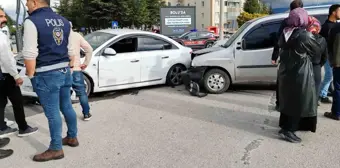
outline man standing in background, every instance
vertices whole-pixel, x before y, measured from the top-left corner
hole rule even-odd
[[[336,5],[332,5],[329,9],[329,13],[328,18],[322,26],[322,28],[320,34],[322,36],[325,38],[328,44],[329,57],[332,57],[332,43],[329,42],[329,38],[330,30],[333,28],[337,21],[338,20],[340,19],[340,5],[338,4],[334,4]],[[332,81],[333,75],[333,71],[328,60],[327,60],[324,66],[325,70],[325,72],[324,79],[321,85],[320,92],[320,102],[324,103],[328,103],[329,104],[333,102],[328,98],[328,92],[330,85]]]
[[[84,63],[81,63],[80,56],[80,52],[75,52],[74,61],[73,74],[72,72],[73,80],[72,89],[76,92],[76,96],[79,97],[79,100],[82,107],[82,110],[84,117],[85,122],[90,120],[92,116],[90,112],[90,108],[88,100],[88,97],[85,90],[84,77],[82,70],[85,70],[91,60],[93,50],[90,44],[78,33],[71,30],[72,41],[71,41],[74,51],[80,51],[82,47],[85,53],[85,59]],[[70,22],[71,26],[73,25]]]
[[[333,100],[332,105],[331,112],[326,112],[324,115],[325,117],[336,120],[340,120],[340,23],[336,23],[336,21],[340,19],[340,4],[336,4],[338,5],[332,5],[329,12],[330,16],[328,21],[326,21],[325,26],[325,33],[328,32],[328,40],[327,38],[329,53],[329,62],[333,72],[333,86],[334,84]]]
[[[24,22],[24,40],[23,53],[26,69],[26,74],[30,79],[34,90],[38,96],[48,121],[51,139],[49,148],[44,152],[33,157],[34,161],[40,162],[60,159],[64,158],[62,132],[62,120],[60,114],[60,110],[64,116],[68,129],[66,138],[64,138],[64,144],[74,147],[79,145],[77,138],[77,117],[71,103],[71,97],[70,92],[72,84],[71,68],[73,68],[73,61],[74,53],[71,42],[71,27],[69,21],[63,17],[55,13],[49,6],[49,0],[27,0],[26,6],[30,15]]]

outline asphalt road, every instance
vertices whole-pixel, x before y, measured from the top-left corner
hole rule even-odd
[[[37,134],[25,138],[11,137],[11,143],[7,147],[15,150],[14,155],[6,159],[0,160],[0,165],[5,168],[16,168],[20,167],[31,168],[90,168],[94,167],[103,168],[208,168],[311,168],[338,168],[340,164],[339,152],[340,148],[340,131],[338,122],[329,120],[322,117],[322,113],[330,108],[329,105],[322,105],[319,110],[318,133],[298,132],[304,142],[300,144],[293,144],[280,140],[277,135],[278,129],[278,119],[279,113],[272,110],[272,104],[275,100],[273,88],[266,86],[251,87],[247,86],[239,86],[233,91],[218,95],[211,95],[201,98],[191,96],[181,87],[172,88],[168,87],[152,87],[139,90],[130,90],[111,93],[98,94],[91,98],[91,106],[93,117],[90,122],[81,121],[81,110],[78,104],[73,105],[79,116],[78,122],[80,146],[76,148],[64,147],[65,159],[43,163],[36,163],[31,160],[33,155],[46,149],[50,139],[47,122],[40,106],[36,105],[26,105],[27,120],[30,124],[41,128]],[[11,118],[11,107],[7,107],[7,116]]]

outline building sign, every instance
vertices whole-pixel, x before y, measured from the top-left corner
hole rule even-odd
[[[161,19],[161,24],[160,33],[167,36],[177,36],[196,28],[195,6],[178,6],[170,7],[172,6],[168,7],[165,7],[160,9]]]

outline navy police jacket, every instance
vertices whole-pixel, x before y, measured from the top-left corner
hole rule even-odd
[[[32,12],[27,19],[31,20],[37,28],[38,38],[38,56],[36,59],[36,72],[42,72],[47,71],[64,68],[68,66],[70,61],[68,53],[68,46],[71,26],[68,20],[61,16],[57,14],[49,7],[43,7],[45,8],[40,8]]]

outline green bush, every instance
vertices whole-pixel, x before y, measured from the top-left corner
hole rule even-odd
[[[251,14],[246,12],[242,12],[238,17],[237,20],[239,28],[240,27],[246,22],[253,19],[269,15],[267,14],[263,14],[257,13]]]

